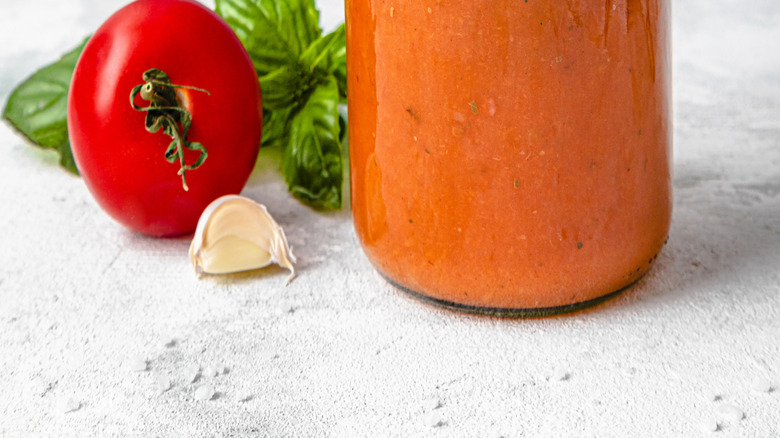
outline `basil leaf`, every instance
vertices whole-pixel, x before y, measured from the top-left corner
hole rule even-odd
[[[338,84],[340,99],[346,100],[346,45],[345,28],[343,24],[341,26],[326,37],[332,36],[332,43],[328,45],[329,58],[329,63],[328,72],[335,76]]]
[[[272,147],[276,146],[281,147],[287,146],[289,127],[291,120],[290,116],[292,112],[292,107],[273,111],[264,110],[263,115],[263,123],[261,147]]]
[[[260,78],[264,109],[273,110],[277,110],[293,106],[300,106],[307,100],[312,91],[318,84],[321,80],[318,76],[311,73],[300,63],[295,63],[281,67],[274,71]]]
[[[319,13],[314,4],[314,0],[216,0],[216,12],[223,17],[236,33],[251,57],[259,76],[265,75],[284,65],[288,65],[297,61],[303,52],[322,33],[319,24]]]
[[[314,90],[306,103],[293,118],[290,126],[288,143],[282,155],[282,169],[288,184],[289,191],[297,198],[315,208],[324,208],[337,209],[341,208],[342,198],[341,192],[343,177],[342,156],[340,140],[340,117],[338,111],[339,91],[336,79],[332,76]]]
[[[346,122],[338,111],[338,104],[346,97],[346,63],[345,30],[343,25],[324,37],[318,24],[319,14],[312,0],[216,0],[216,10],[234,30],[249,53],[259,77],[263,98],[263,147],[279,146],[282,154],[282,170],[292,195],[313,207],[339,209],[342,203],[343,159],[341,143],[346,133]]]
[[[346,55],[346,48],[343,43],[337,50],[331,52],[332,57],[331,61],[334,65],[333,74],[337,81],[339,90],[339,94],[342,101],[346,103],[347,91]]]
[[[340,95],[345,95],[346,52],[345,45],[344,26],[342,25],[339,29],[316,40],[306,48],[297,62],[282,66],[260,78],[261,88],[263,92],[263,105],[265,109],[275,110],[301,104],[305,102],[314,88],[321,83],[330,75],[335,75],[339,81]],[[344,80],[340,81],[337,72],[343,70]]]
[[[36,145],[46,149],[53,149],[60,154],[60,165],[74,174],[79,174],[70,148],[67,130],[67,96],[72,74],[79,56],[87,40],[57,61],[39,70],[17,87],[10,96],[2,116],[20,133]]]
[[[262,101],[264,110],[276,110],[288,107],[295,103],[296,99],[294,92],[296,88],[296,81],[300,76],[296,74],[297,68],[297,64],[283,66],[259,78],[262,92]]]
[[[326,35],[319,38],[308,46],[301,55],[300,62],[306,66],[311,73],[318,71],[322,74],[327,75],[331,75],[338,66],[339,56],[342,49],[346,54],[345,41],[344,25],[342,24],[338,29]]]

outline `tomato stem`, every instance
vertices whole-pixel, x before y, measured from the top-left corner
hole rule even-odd
[[[162,129],[165,134],[169,135],[172,139],[164,155],[169,164],[179,160],[180,168],[177,174],[181,175],[183,190],[188,191],[185,172],[200,167],[208,156],[207,150],[201,143],[191,142],[186,137],[192,123],[192,116],[181,104],[175,91],[176,88],[189,89],[203,92],[210,94],[207,90],[190,86],[172,84],[167,74],[161,70],[155,68],[145,71],[143,76],[144,83],[136,86],[131,90],[130,101],[132,108],[136,110],[146,112],[145,128],[148,133],[155,133]],[[200,152],[199,156],[193,164],[187,165],[184,158],[184,148]],[[134,102],[139,93],[142,99],[149,102],[149,106],[141,107]]]

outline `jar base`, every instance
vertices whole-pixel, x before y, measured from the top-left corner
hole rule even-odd
[[[432,306],[467,314],[490,317],[514,319],[526,319],[547,317],[576,312],[599,304],[614,297],[630,287],[633,283],[622,288],[590,300],[560,306],[533,308],[511,308],[493,307],[473,306],[435,298],[407,288],[397,283],[380,273],[385,280],[406,295],[416,300]]]

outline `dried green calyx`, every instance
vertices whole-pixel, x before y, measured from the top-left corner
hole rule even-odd
[[[150,133],[156,133],[161,129],[166,134],[170,136],[172,140],[164,154],[165,158],[168,162],[173,163],[178,160],[181,165],[178,173],[182,178],[182,185],[185,191],[188,190],[185,173],[188,170],[193,170],[201,166],[207,157],[207,150],[201,143],[188,141],[187,135],[192,123],[192,116],[183,106],[179,100],[175,88],[191,89],[209,94],[206,90],[190,86],[172,84],[167,74],[161,70],[154,68],[144,72],[143,77],[144,83],[134,87],[130,94],[130,102],[133,109],[146,112],[145,129]],[[187,165],[184,160],[184,148],[200,152],[196,162]],[[149,106],[141,107],[134,102],[139,93],[142,100],[149,101]]]

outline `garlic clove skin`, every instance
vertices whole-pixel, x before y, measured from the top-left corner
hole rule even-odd
[[[273,263],[290,270],[289,283],[295,275],[293,264],[296,260],[288,243],[283,230],[268,212],[265,206],[245,197],[236,195],[226,195],[215,200],[206,207],[199,220],[189,251],[190,260],[198,276],[205,274],[223,274],[263,268]]]

